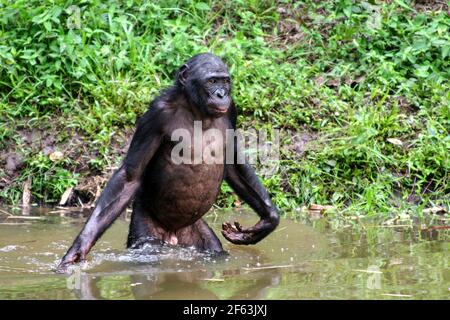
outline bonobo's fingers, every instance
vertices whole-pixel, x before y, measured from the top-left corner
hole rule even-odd
[[[57,273],[66,273],[69,266],[74,264],[85,260],[87,252],[85,250],[81,249],[77,242],[75,243],[68,251],[64,256],[58,266],[56,270]]]
[[[222,225],[222,231],[221,231],[224,237],[229,241],[235,244],[245,244],[244,234],[240,231],[239,231],[235,225],[231,225],[231,224],[227,222]]]
[[[83,260],[74,261],[76,260],[72,261],[61,261],[57,268],[56,268],[55,272],[58,273],[69,273],[69,267],[78,262]]]
[[[84,259],[82,259],[80,254],[75,254],[75,255],[68,257],[67,256],[67,255],[62,259],[58,266],[56,270],[57,273],[67,273],[69,267],[74,264],[78,262],[84,261]]]
[[[267,220],[261,219],[257,224],[252,227],[244,228],[239,222],[235,221],[233,225],[227,222],[223,223],[222,228],[222,235],[229,241],[235,244],[243,244],[245,245],[254,244],[258,242],[268,235],[269,233],[273,231],[278,224],[278,221],[274,222]]]
[[[67,262],[65,263],[61,262],[56,269],[55,272],[61,274],[67,274],[71,273],[68,268],[74,264],[70,262]]]

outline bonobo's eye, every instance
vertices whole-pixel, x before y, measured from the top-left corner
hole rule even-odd
[[[210,78],[208,81],[209,86],[210,85],[218,83],[216,82],[218,81],[214,78]]]

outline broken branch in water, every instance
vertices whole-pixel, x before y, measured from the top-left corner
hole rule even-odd
[[[12,225],[16,226],[21,225],[31,225],[31,223],[27,222],[19,222],[17,223],[0,223],[0,225]]]
[[[250,271],[265,270],[274,269],[283,268],[287,268],[294,267],[294,265],[280,265],[276,266],[270,266],[254,267],[250,268],[245,267],[241,268],[246,271]]]
[[[15,219],[32,220],[41,220],[45,219],[45,217],[33,216],[17,216],[11,215],[6,218],[7,219]]]

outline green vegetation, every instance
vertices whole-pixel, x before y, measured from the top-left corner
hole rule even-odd
[[[230,66],[234,83],[234,96],[240,111],[239,124],[244,127],[267,128],[277,127],[287,132],[297,132],[307,140],[301,149],[289,135],[282,135],[282,144],[293,147],[283,149],[279,173],[263,179],[276,202],[287,214],[297,215],[295,208],[313,203],[335,205],[340,213],[351,215],[381,215],[387,218],[398,212],[421,214],[423,208],[438,205],[450,207],[450,151],[450,20],[448,4],[420,5],[405,0],[360,2],[347,0],[294,2],[290,1],[208,1],[180,0],[152,1],[114,0],[54,1],[20,0],[0,2],[0,162],[0,197],[4,203],[19,203],[25,180],[31,177],[33,202],[50,203],[56,202],[67,187],[83,184],[89,176],[104,175],[120,162],[124,139],[133,129],[136,117],[145,111],[149,102],[161,89],[170,85],[177,68],[193,54],[210,51],[224,58]],[[232,205],[235,197],[225,185],[219,205]],[[64,152],[64,159],[49,159],[55,150]],[[18,155],[21,160],[6,165],[10,153]]]

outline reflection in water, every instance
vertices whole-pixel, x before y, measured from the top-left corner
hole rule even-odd
[[[203,269],[202,271],[195,271],[175,273],[163,273],[135,274],[123,277],[121,281],[130,283],[130,294],[132,298],[141,300],[156,299],[188,299],[192,300],[199,299],[219,299],[218,295],[202,284],[207,281],[216,281],[210,278],[214,273]],[[264,299],[268,289],[279,284],[281,277],[280,271],[275,269],[263,271],[245,286],[232,295],[229,299]],[[94,276],[87,273],[80,272],[76,275],[77,279],[69,278],[73,285],[69,287],[75,294],[78,299],[88,300],[95,299],[106,299],[111,297],[103,294],[101,282],[104,276],[98,275]]]
[[[223,241],[225,248],[230,254],[221,257],[205,255],[188,248],[164,246],[145,246],[141,249],[125,250],[128,221],[123,218],[116,222],[94,248],[85,264],[73,268],[74,273],[70,276],[53,273],[56,265],[83,224],[85,214],[81,212],[72,212],[66,217],[66,211],[58,210],[49,211],[41,208],[38,213],[32,210],[29,216],[12,216],[2,208],[0,215],[0,299],[372,299],[449,299],[450,276],[448,258],[450,232],[445,225],[431,226],[426,229],[413,226],[409,228],[371,226],[367,225],[360,230],[344,228],[337,232],[329,230],[326,220],[319,219],[305,224],[284,220],[273,234],[256,246],[236,246]],[[209,222],[217,232],[222,222],[238,220],[245,225],[253,225],[257,218],[254,214],[217,212],[209,216]]]

